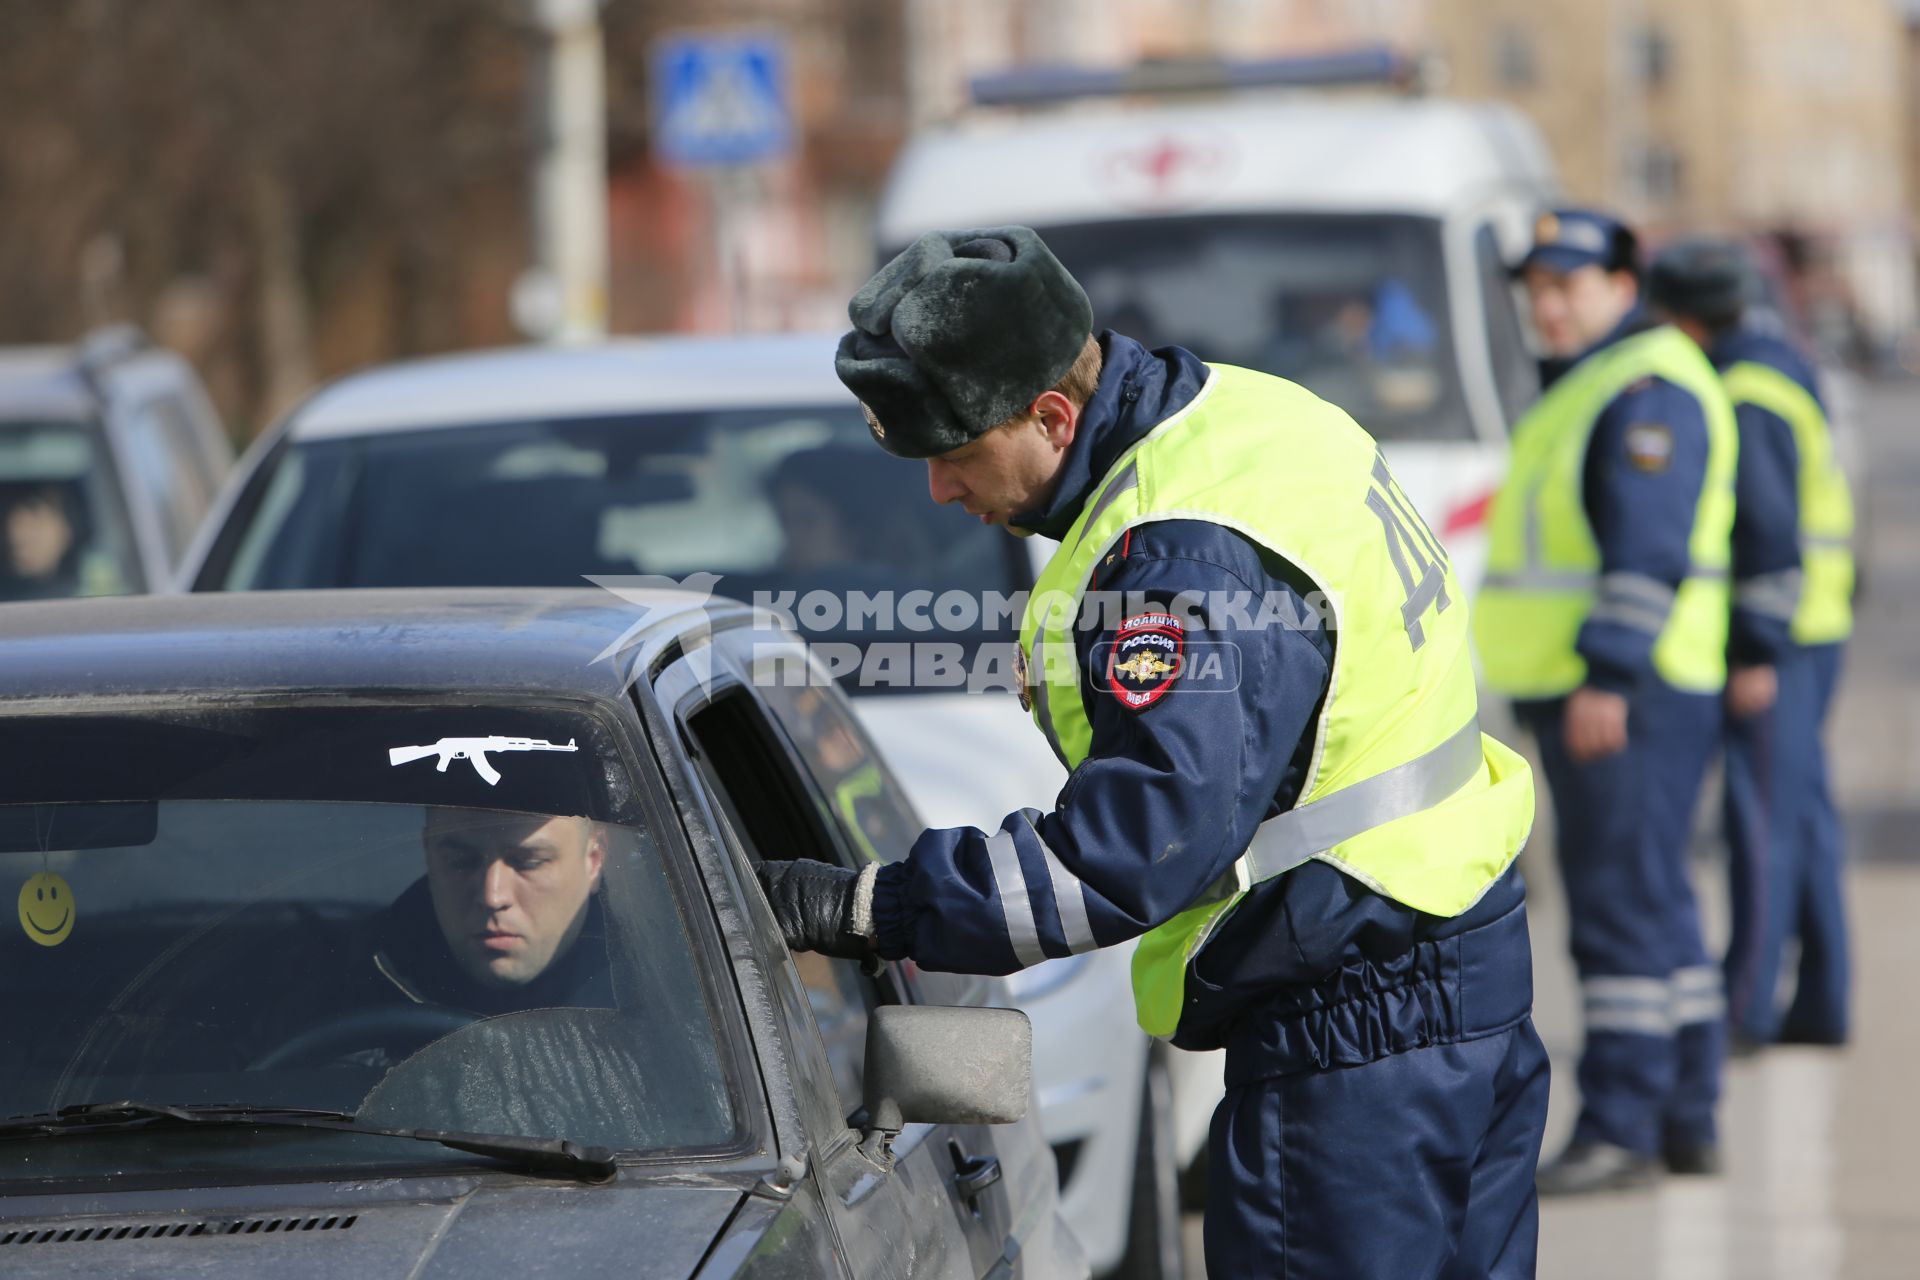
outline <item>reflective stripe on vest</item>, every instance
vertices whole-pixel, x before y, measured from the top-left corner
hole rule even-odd
[[[1643,631],[1654,638],[1653,664],[1661,678],[1677,688],[1706,692],[1724,686],[1734,474],[1738,443],[1731,401],[1709,361],[1692,341],[1671,327],[1662,326],[1626,338],[1582,361],[1550,388],[1514,431],[1509,472],[1489,511],[1489,563],[1474,614],[1474,635],[1489,686],[1516,699],[1566,695],[1585,681],[1587,666],[1575,647],[1580,628],[1591,617]],[[1641,575],[1602,572],[1600,552],[1583,503],[1586,456],[1593,429],[1608,405],[1635,382],[1658,376],[1694,396],[1702,406],[1708,433],[1708,464],[1689,537],[1690,572],[1678,588]]]
[[[1020,639],[1035,685],[1034,718],[1068,769],[1077,767],[1091,749],[1090,687],[1081,674],[1073,636],[1094,568],[1130,529],[1159,519],[1204,520],[1230,528],[1300,570],[1327,601],[1335,643],[1330,689],[1314,728],[1314,756],[1295,808],[1263,822],[1233,869],[1184,912],[1145,935],[1134,955],[1134,986],[1140,1024],[1153,1035],[1171,1035],[1179,1024],[1187,967],[1249,887],[1314,859],[1326,861],[1374,890],[1432,915],[1455,915],[1471,906],[1510,864],[1531,829],[1533,784],[1524,760],[1479,731],[1464,600],[1441,545],[1401,493],[1371,437],[1342,412],[1289,382],[1240,369],[1216,365],[1198,396],[1115,463],[1048,565],[1029,599]],[[1020,954],[1035,899],[1007,837],[1002,898]],[[1047,855],[1054,899],[1082,900],[1059,880]]]
[[[1817,400],[1799,383],[1777,368],[1756,362],[1738,362],[1723,372],[1723,380],[1735,404],[1750,404],[1781,417],[1792,429],[1798,460],[1797,491],[1802,572],[1790,614],[1792,639],[1803,645],[1837,643],[1851,633],[1855,567],[1851,544],[1855,517],[1846,477],[1834,454],[1829,423]]]

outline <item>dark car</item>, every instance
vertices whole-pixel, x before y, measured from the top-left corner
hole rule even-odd
[[[8,1030],[0,1063],[0,1262],[9,1274],[435,1276],[615,1273],[645,1277],[1084,1276],[1079,1248],[1058,1221],[1053,1163],[1027,1110],[1029,1031],[996,982],[788,953],[752,875],[757,858],[898,859],[919,828],[889,772],[798,640],[741,606],[671,593],[632,598],[566,591],[299,593],[29,604],[0,613],[0,871],[19,908],[0,955]]]

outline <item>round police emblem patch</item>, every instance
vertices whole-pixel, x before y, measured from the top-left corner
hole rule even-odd
[[[1181,673],[1184,647],[1184,625],[1178,617],[1167,613],[1155,612],[1131,616],[1120,625],[1109,656],[1106,677],[1110,692],[1128,710],[1141,711],[1163,697]]]
[[[1629,462],[1639,471],[1656,474],[1666,471],[1673,458],[1673,438],[1671,430],[1662,423],[1643,422],[1630,425],[1624,433],[1624,443]]]

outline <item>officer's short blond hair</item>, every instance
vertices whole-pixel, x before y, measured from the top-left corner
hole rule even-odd
[[[1068,370],[1050,390],[1063,396],[1073,403],[1078,410],[1083,410],[1097,387],[1103,367],[1103,354],[1097,336],[1089,335],[1081,350]],[[996,425],[994,431],[1027,419],[1028,415],[1022,412]]]

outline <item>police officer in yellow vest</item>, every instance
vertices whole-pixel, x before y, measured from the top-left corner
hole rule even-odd
[[[1737,518],[1734,534],[1734,604],[1725,736],[1726,828],[1729,841],[1732,925],[1725,965],[1730,1024],[1737,1040],[1756,1047],[1774,1041],[1839,1045],[1847,1036],[1848,961],[1842,890],[1843,836],[1827,777],[1821,734],[1838,678],[1843,643],[1851,631],[1853,509],[1846,479],[1837,462],[1812,366],[1791,344],[1743,318],[1752,269],[1736,243],[1700,239],[1674,245],[1657,256],[1650,273],[1651,300],[1708,353],[1734,401],[1740,439]],[[1793,993],[1784,1014],[1775,999],[1787,940],[1799,942]]]
[[[1732,408],[1711,365],[1691,339],[1642,311],[1635,237],[1621,222],[1589,210],[1543,214],[1522,270],[1537,331],[1560,367],[1541,398],[1514,429],[1509,473],[1489,513],[1489,569],[1474,617],[1476,640],[1489,686],[1509,696],[1537,738],[1556,814],[1557,848],[1568,900],[1572,952],[1581,977],[1586,1037],[1579,1070],[1582,1109],[1570,1145],[1540,1172],[1543,1193],[1581,1192],[1646,1182],[1661,1171],[1709,1172],[1718,1166],[1714,1113],[1725,1042],[1719,968],[1708,962],[1686,864],[1691,820],[1703,774],[1717,740],[1728,630],[1730,534],[1737,449]]]
[[[1232,1277],[1530,1277],[1538,1217],[1533,1177],[1545,1112],[1546,1060],[1531,1024],[1531,981],[1522,886],[1512,863],[1530,828],[1534,798],[1525,762],[1479,731],[1464,598],[1445,554],[1361,426],[1295,384],[1093,330],[1086,294],[1030,229],[1008,228],[925,235],[857,293],[835,364],[886,451],[921,460],[933,499],[1061,544],[1032,594],[1019,638],[1035,723],[1072,773],[1063,791],[985,830],[925,831],[904,862],[855,875],[815,863],[768,864],[762,877],[793,946],[914,960],[927,968],[996,974],[1135,938],[1135,996],[1141,1026],[1183,1048],[1226,1048],[1228,1091],[1212,1126],[1206,1233],[1209,1272]]]

